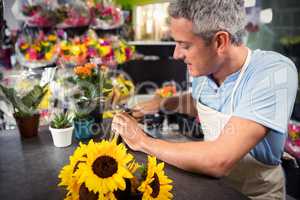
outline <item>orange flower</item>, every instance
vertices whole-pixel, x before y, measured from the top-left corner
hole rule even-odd
[[[95,68],[96,66],[96,64],[92,63],[87,63],[83,66],[91,70]]]
[[[88,68],[83,66],[77,66],[79,67],[74,68],[74,73],[79,76],[91,76],[92,72],[91,69]]]

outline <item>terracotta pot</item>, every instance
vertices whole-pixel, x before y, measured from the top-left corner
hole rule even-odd
[[[34,114],[33,116],[23,117],[19,117],[14,114],[14,117],[16,121],[21,137],[25,138],[29,138],[37,136],[38,132],[39,124],[39,120],[40,114]]]

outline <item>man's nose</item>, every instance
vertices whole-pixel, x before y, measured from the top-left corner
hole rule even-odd
[[[179,45],[175,45],[175,48],[173,54],[173,58],[177,60],[184,59],[184,56],[182,52],[178,46]]]

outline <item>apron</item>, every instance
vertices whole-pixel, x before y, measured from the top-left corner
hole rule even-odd
[[[254,158],[249,153],[241,159],[232,170],[229,175],[225,178],[229,184],[239,191],[248,196],[249,198],[257,200],[266,200],[285,199],[285,183],[283,170],[281,165],[275,166],[265,164],[259,161]],[[248,54],[245,62],[242,68],[239,76],[236,82],[231,95],[231,114],[225,114],[220,112],[200,103],[198,100],[197,104],[197,108],[199,117],[203,131],[205,141],[211,141],[216,140],[219,136],[222,130],[230,119],[233,112],[233,100],[235,92],[250,62],[251,58],[251,51],[252,50],[248,49]],[[201,94],[203,87],[207,80],[202,83],[202,85],[199,94]]]

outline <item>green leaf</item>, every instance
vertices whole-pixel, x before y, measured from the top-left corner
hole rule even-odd
[[[45,90],[46,85],[42,87],[38,86],[34,86],[34,88],[26,95],[22,98],[20,98],[17,94],[16,90],[13,88],[8,88],[0,84],[0,87],[2,91],[6,97],[10,102],[12,105],[14,109],[15,114],[18,116],[32,116],[35,112],[37,107],[40,103],[42,99],[47,92],[47,90]]]
[[[72,121],[68,113],[61,113],[59,114],[55,114],[55,115],[50,124],[51,127],[54,128],[59,129],[68,128],[72,126]]]

